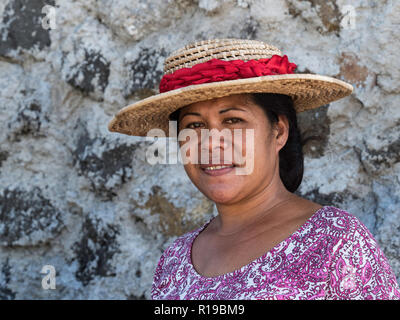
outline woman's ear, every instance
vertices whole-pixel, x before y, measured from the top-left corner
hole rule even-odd
[[[279,121],[275,123],[274,124],[274,136],[276,140],[277,144],[277,149],[276,151],[278,152],[283,148],[286,143],[288,139],[289,131],[289,123],[287,117],[283,115],[278,115]]]

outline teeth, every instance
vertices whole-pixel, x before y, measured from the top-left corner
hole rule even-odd
[[[229,166],[215,166],[207,167],[206,170],[216,170],[220,169],[225,168],[233,167],[233,165]]]

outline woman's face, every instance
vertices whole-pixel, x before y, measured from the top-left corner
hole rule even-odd
[[[189,139],[179,142],[182,154],[198,160],[184,164],[184,169],[195,186],[207,197],[217,203],[229,204],[239,201],[264,190],[270,185],[277,173],[279,179],[278,153],[287,141],[288,126],[286,118],[281,116],[277,126],[273,129],[264,111],[249,99],[249,94],[239,94],[191,104],[181,109],[179,116],[179,130],[181,134],[183,129],[192,129],[192,132],[198,139]],[[214,134],[224,129],[226,133],[230,132],[231,136],[224,139]],[[215,166],[219,164],[232,167],[221,169],[211,170],[210,166]],[[181,149],[186,143],[191,144],[195,152],[191,154],[189,148]],[[205,129],[211,136],[201,135],[201,129]],[[242,129],[235,132],[241,132],[241,136],[234,136],[234,129]],[[251,132],[252,128],[254,134],[246,137],[246,131]],[[244,163],[239,160],[238,154],[245,158]],[[213,135],[218,138],[212,140]],[[228,159],[228,164],[223,160]]]

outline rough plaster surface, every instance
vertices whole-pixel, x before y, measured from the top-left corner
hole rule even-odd
[[[187,177],[180,164],[151,166],[144,158],[150,142],[143,139],[109,133],[106,128],[110,117],[123,106],[156,93],[162,73],[163,59],[171,52],[191,41],[217,37],[237,37],[267,41],[277,46],[298,65],[298,71],[330,75],[351,82],[355,87],[354,94],[343,100],[299,115],[299,122],[304,139],[305,173],[302,184],[297,193],[322,204],[333,205],[347,210],[361,219],[376,237],[400,280],[400,87],[399,44],[400,2],[392,0],[305,0],[176,0],[113,0],[48,1],[38,0],[5,0],[0,3],[0,184],[0,299],[52,298],[75,299],[149,299],[154,268],[163,250],[177,236],[198,226],[215,213],[214,205],[198,193]],[[44,265],[54,265],[56,272],[56,290],[43,290],[41,284],[43,276],[40,272]],[[53,5],[56,11],[55,29],[43,29],[41,22],[44,4]]]

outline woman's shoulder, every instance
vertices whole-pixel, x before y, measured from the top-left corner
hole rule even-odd
[[[189,258],[191,249],[191,245],[195,236],[205,227],[208,221],[201,226],[194,229],[179,236],[170,242],[170,243],[163,252],[157,264],[154,276],[153,287],[154,287],[161,281],[170,274],[179,269],[183,265],[187,263]]]
[[[349,240],[360,236],[373,238],[372,234],[360,219],[356,216],[344,209],[335,206],[327,205],[321,208],[313,221],[313,225],[318,229],[319,233],[324,233],[327,235],[337,238],[345,239]]]
[[[329,282],[326,289],[326,299],[399,299],[400,295],[399,288],[394,274],[386,257],[373,236],[366,226],[355,216],[347,211],[333,206],[326,206],[317,219],[316,224],[318,224],[318,220],[325,225],[325,231],[334,241],[333,249],[329,257],[330,264],[329,269],[330,271]]]

